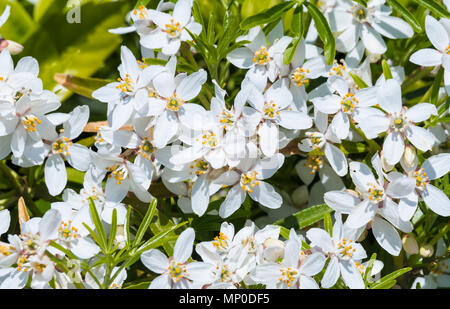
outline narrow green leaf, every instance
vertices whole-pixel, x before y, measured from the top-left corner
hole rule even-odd
[[[105,230],[100,218],[96,207],[94,202],[91,197],[90,199],[89,197],[89,206],[91,217],[93,221],[96,231],[100,241],[99,245],[105,252],[107,249],[107,238]]]
[[[51,246],[57,249],[62,252],[67,256],[72,259],[79,259],[69,250],[68,250],[59,244],[53,241],[50,241],[50,246]]]
[[[390,280],[392,281],[387,281],[380,284],[377,284],[370,287],[370,289],[389,289],[393,287],[396,284],[396,280]]]
[[[385,276],[379,280],[374,283],[371,287],[372,288],[380,288],[376,286],[384,286],[387,282],[391,282],[392,281],[398,277],[412,270],[412,268],[411,267],[407,267],[395,271],[390,274]]]
[[[419,22],[414,15],[410,12],[396,0],[387,0],[387,3],[405,19],[413,28],[415,32],[419,33],[423,32],[423,30]]]
[[[290,230],[282,226],[280,226],[280,235],[287,240],[289,239],[290,231]]]
[[[430,103],[436,106],[437,106],[439,97],[439,93],[441,82],[443,78],[444,74],[444,68],[441,66],[434,80],[432,88],[431,99]]]
[[[298,5],[295,9],[294,11],[292,20],[291,25],[291,30],[298,36],[302,36],[303,30],[303,24],[304,20],[303,7],[302,5]]]
[[[326,19],[319,9],[313,4],[309,2],[304,3],[313,19],[318,32],[319,36],[324,44],[324,53],[325,59],[327,64],[331,65],[335,58],[336,49],[336,45],[334,37],[332,33],[329,25]]]
[[[292,61],[292,60],[295,55],[297,48],[300,43],[302,39],[302,37],[300,36],[298,36],[294,38],[291,44],[293,45],[289,47],[288,47],[284,53],[283,57],[283,61],[285,65],[289,65]]]
[[[361,89],[367,88],[368,86],[359,76],[351,72],[349,72],[349,74],[352,78],[356,85]]]
[[[392,76],[392,75],[389,65],[386,60],[383,59],[382,62],[382,68],[385,79],[386,80],[394,78]]]
[[[285,226],[284,227],[288,228],[293,228],[297,229],[300,228],[304,228],[313,224],[321,220],[325,214],[334,211],[330,207],[325,204],[320,204],[322,205],[317,205],[309,207],[303,210],[285,218],[277,221],[273,224]]]
[[[369,279],[371,278],[371,274],[374,263],[376,259],[376,253],[373,253],[366,267],[365,273],[364,274],[364,278],[365,286],[367,287],[369,283]]]
[[[157,200],[153,199],[150,204],[145,216],[140,226],[139,227],[134,240],[133,242],[133,246],[139,246],[139,245],[149,226],[152,220],[156,210],[157,204]]]
[[[187,224],[188,223],[187,221],[176,225],[175,225],[166,230],[161,232],[154,236],[143,244],[138,250],[136,253],[138,255],[142,254],[141,253],[156,247],[160,246],[167,240],[167,236],[179,228]]]
[[[450,14],[447,10],[447,9],[442,6],[438,1],[434,0],[416,0],[417,3],[433,12],[435,14],[439,17],[448,18],[450,18]]]
[[[332,235],[333,225],[331,217],[329,213],[325,213],[324,216],[323,221],[324,219],[324,226],[325,232],[326,230],[331,237]]]
[[[246,18],[241,22],[240,27],[244,30],[248,30],[256,26],[270,23],[280,18],[285,12],[293,7],[297,2],[295,1],[287,1],[278,4],[255,15]]]
[[[215,16],[214,12],[211,12],[211,15],[208,24],[207,37],[207,41],[209,45],[213,45],[215,40],[215,22],[216,24]]]
[[[108,250],[111,254],[113,252],[115,237],[116,239],[117,227],[117,211],[114,207],[112,215],[112,220],[111,224],[110,229],[108,240]]]
[[[78,94],[85,97],[92,99],[92,93],[96,90],[102,87],[111,82],[112,81],[95,78],[87,78],[79,77],[67,74],[58,73],[54,75],[55,81],[74,93]]]

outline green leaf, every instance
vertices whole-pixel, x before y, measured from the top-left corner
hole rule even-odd
[[[333,226],[332,220],[330,215],[329,213],[325,213],[323,218],[324,222],[324,228],[330,236],[332,236]]]
[[[302,5],[298,5],[295,9],[294,11],[292,20],[291,25],[291,29],[296,35],[301,37],[303,33],[303,19],[304,21],[303,7]]]
[[[289,239],[290,231],[290,230],[282,226],[280,226],[280,235],[287,240]]]
[[[92,93],[96,90],[102,87],[111,82],[112,81],[95,78],[84,78],[66,74],[56,73],[54,77],[55,81],[66,88],[74,93],[78,94],[85,97],[92,99]]]
[[[248,30],[256,26],[273,22],[280,18],[283,14],[285,12],[293,7],[297,2],[295,1],[287,1],[278,4],[255,15],[245,18],[240,24],[241,29]]]
[[[111,224],[110,229],[108,240],[108,250],[111,254],[114,250],[114,242],[116,237],[117,229],[117,211],[114,207],[112,215],[112,220]]]
[[[157,200],[153,199],[150,204],[147,211],[145,216],[136,233],[135,240],[134,238],[133,245],[134,247],[139,246],[141,241],[147,230],[155,214],[157,205]]]
[[[352,78],[356,85],[361,89],[367,88],[368,86],[359,76],[351,72],[349,72],[349,74]]]
[[[285,226],[284,227],[288,228],[301,229],[311,225],[321,220],[325,214],[329,213],[333,211],[330,207],[325,204],[320,204],[322,205],[317,205],[309,207],[303,210],[283,219],[277,221],[273,224]]]
[[[392,76],[392,75],[389,65],[386,60],[383,59],[382,62],[382,68],[384,76],[386,80],[394,78]]]
[[[423,32],[423,30],[419,22],[414,15],[410,12],[396,0],[387,0],[387,3],[405,19],[413,28],[415,32],[419,33]]]
[[[369,288],[371,289],[389,289],[393,287],[396,283],[396,280],[390,280],[392,281],[387,281],[380,284],[374,285]]]
[[[325,59],[327,64],[331,65],[335,58],[336,49],[336,45],[334,37],[332,33],[329,25],[326,19],[319,9],[313,4],[309,2],[304,3],[307,8],[313,19],[318,32],[319,36],[324,44],[324,53]]]
[[[283,61],[285,65],[289,65],[292,61],[293,57],[294,57],[298,46],[302,39],[302,37],[300,36],[298,36],[294,38],[292,42],[292,46],[288,47],[284,53],[283,57]]]
[[[376,259],[376,253],[373,253],[366,267],[365,273],[364,274],[364,278],[365,286],[367,287],[369,283],[369,279],[371,278],[371,274],[374,263]]]
[[[177,225],[172,226],[168,229],[161,232],[154,236],[143,244],[136,253],[138,255],[153,248],[155,248],[162,245],[167,241],[170,239],[175,240],[179,237],[177,236],[169,235],[179,228],[187,224],[189,222],[185,221]]]
[[[436,76],[435,77],[432,88],[431,98],[430,103],[436,106],[438,105],[439,93],[441,82],[443,78],[444,74],[444,68],[441,66]]]
[[[99,245],[103,252],[107,252],[107,238],[105,230],[100,218],[96,207],[94,202],[91,197],[90,199],[89,197],[89,207],[92,220],[94,224],[99,241],[98,245]]]
[[[23,44],[26,40],[33,32],[37,28],[37,24],[36,24],[31,17],[23,7],[18,1],[0,0],[0,12],[3,12],[7,5],[11,5],[11,13],[7,21],[0,29],[0,35],[4,38],[15,41],[21,44]]]
[[[371,285],[371,288],[374,289],[386,288],[386,286],[389,286],[392,281],[396,282],[395,281],[396,278],[412,270],[412,268],[411,267],[407,267],[395,271],[390,274],[385,276]],[[389,288],[393,286],[388,287]],[[389,285],[388,283],[389,281]]]
[[[450,14],[447,10],[447,9],[442,6],[438,1],[434,0],[416,0],[417,3],[424,7],[428,9],[439,17],[448,18],[450,18]]]

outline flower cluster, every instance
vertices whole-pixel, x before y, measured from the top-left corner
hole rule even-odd
[[[182,48],[193,57],[198,53],[193,44],[206,29],[192,15],[193,0],[179,0],[176,4],[161,1],[155,10],[140,6],[129,13],[132,26],[110,30],[117,34],[137,32],[143,58],[137,58],[129,48],[121,46],[117,80],[91,92],[94,99],[107,105],[106,121],[96,127],[95,141],[87,146],[80,138],[89,122],[90,112],[87,105],[78,106],[69,113],[56,112],[62,104],[56,94],[43,88],[37,60],[25,56],[14,65],[8,46],[0,40],[0,157],[21,168],[44,166],[45,183],[49,194],[56,198],[43,216],[30,219],[19,212],[20,235],[8,235],[8,242],[0,242],[0,288],[23,288],[29,283],[32,288],[57,288],[86,287],[120,288],[127,278],[126,268],[139,259],[151,271],[159,275],[149,283],[149,288],[237,288],[260,285],[270,288],[368,288],[382,271],[383,263],[369,256],[361,244],[370,229],[377,243],[391,255],[398,256],[403,248],[401,233],[413,233],[416,215],[429,210],[441,217],[450,217],[450,202],[447,188],[439,181],[450,172],[450,153],[431,153],[440,143],[433,128],[449,107],[436,98],[410,103],[402,93],[402,84],[406,78],[402,67],[391,67],[383,60],[383,75],[371,70],[389,47],[383,37],[393,40],[412,38],[414,29],[401,18],[392,16],[392,9],[382,0],[369,0],[366,6],[352,0],[320,1],[320,8],[336,40],[336,49],[343,58],[330,63],[318,45],[317,25],[311,23],[306,39],[298,40],[285,30],[282,21],[272,27],[254,26],[238,37],[226,59],[242,78],[234,91],[227,91],[226,83],[211,78],[211,73],[195,63],[195,70],[183,70]],[[309,185],[319,176],[310,191],[316,195],[317,204],[325,202],[334,212],[334,226],[309,228],[303,235],[271,223],[259,230],[251,220],[237,233],[232,223],[222,222],[219,234],[211,241],[197,242],[194,222],[178,236],[171,231],[160,232],[176,241],[170,257],[152,246],[152,241],[140,243],[150,223],[146,215],[141,220],[146,227],[130,230],[130,211],[125,204],[150,203],[155,197],[149,192],[155,183],[162,183],[175,199],[182,215],[201,220],[213,215],[229,220],[250,200],[261,206],[264,213],[288,210],[289,195],[271,179],[281,169],[293,165],[303,183]],[[450,19],[425,18],[426,35],[434,48],[416,50],[409,59],[413,64],[436,67],[444,76],[444,98],[450,91]],[[437,268],[415,280],[413,286],[432,287],[448,284],[446,259]],[[69,187],[66,164],[85,175],[80,192]],[[0,213],[0,234],[6,233],[10,225],[10,212],[3,209]],[[102,261],[115,250],[123,250],[111,260],[123,262],[122,266]],[[449,254],[441,234],[439,242],[441,257]],[[303,157],[296,165],[284,163],[298,153]],[[111,240],[101,239],[106,230],[115,237]],[[9,8],[0,17],[0,27],[9,14]],[[433,94],[439,91],[440,82],[432,87]],[[212,201],[220,201],[219,206],[211,209]],[[290,50],[294,50],[290,61],[285,61]]]

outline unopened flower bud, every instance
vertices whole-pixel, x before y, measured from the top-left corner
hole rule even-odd
[[[366,51],[367,58],[368,58],[370,63],[374,63],[379,61],[381,58],[381,54],[378,54],[372,53],[367,50]]]
[[[402,243],[404,251],[411,255],[417,254],[419,253],[419,249],[417,241],[414,235],[412,234],[405,234],[402,239]]]
[[[427,258],[425,257],[429,257],[433,256],[434,252],[434,247],[432,245],[428,244],[425,244],[421,246],[419,251],[421,256]]]
[[[294,191],[291,196],[293,202],[296,207],[300,207],[304,205],[308,202],[309,198],[309,194],[308,189],[306,185],[302,185],[304,186],[301,186]]]
[[[409,170],[414,168],[416,162],[416,158],[417,158],[415,149],[412,146],[408,145],[405,148],[404,154],[403,155],[401,159],[402,166]]]
[[[285,244],[281,241],[276,239],[270,238],[269,238],[264,241],[263,245],[264,249],[264,259],[271,262],[275,262],[280,258],[282,258],[284,254]]]
[[[24,48],[23,46],[16,42],[9,40],[7,40],[8,44],[6,48],[7,48],[11,55],[16,55],[22,52]]]
[[[381,155],[381,161],[383,170],[387,172],[392,170],[394,167],[394,165],[392,165],[388,164],[388,163],[382,153]]]

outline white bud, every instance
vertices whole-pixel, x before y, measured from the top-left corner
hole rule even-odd
[[[417,241],[414,235],[412,234],[405,234],[402,239],[402,244],[405,251],[406,252],[411,255],[417,254],[419,253],[419,249]]]
[[[298,207],[304,206],[308,201],[309,199],[309,194],[308,187],[305,185],[298,187],[293,193],[292,192],[291,198],[295,206]]]
[[[267,238],[263,243],[264,251],[263,255],[265,260],[271,262],[276,262],[278,259],[283,257],[284,255],[285,244],[281,241],[276,239],[271,238]]]
[[[8,44],[7,48],[9,52],[13,55],[16,55],[22,52],[24,48],[23,46],[16,42],[9,40],[7,40]]]
[[[388,164],[384,156],[383,155],[382,153],[381,155],[381,161],[383,170],[387,172],[392,170],[394,167],[394,165],[392,165]]]
[[[401,159],[401,163],[404,168],[408,170],[410,170],[414,168],[416,164],[416,161],[417,157],[415,149],[412,146],[408,145],[405,148],[404,154],[403,155]]]
[[[428,244],[425,244],[421,246],[419,251],[421,256],[424,257],[429,257],[433,256],[434,252],[434,247],[432,245]]]

